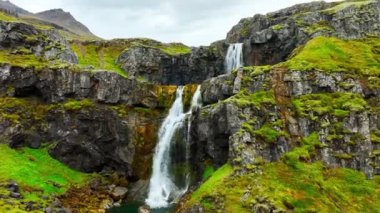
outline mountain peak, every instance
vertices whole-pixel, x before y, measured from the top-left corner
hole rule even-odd
[[[52,9],[40,12],[35,14],[25,10],[12,3],[8,0],[0,0],[0,9],[4,10],[10,13],[19,15],[24,16],[36,18],[49,23],[55,24],[66,29],[71,32],[76,34],[80,36],[84,36],[90,38],[97,38],[87,27],[75,19],[70,12],[67,12],[60,8]]]

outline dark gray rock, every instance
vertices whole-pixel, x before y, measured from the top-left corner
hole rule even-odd
[[[199,83],[207,79],[221,74],[224,72],[223,63],[223,58],[217,55],[212,48],[206,47],[192,48],[190,54],[170,55],[165,53],[159,49],[151,47],[145,47],[141,46],[139,47],[134,47],[127,50],[120,55],[117,61],[131,77],[138,78],[144,77],[143,78],[151,82],[161,84],[166,84],[183,85],[193,83]]]

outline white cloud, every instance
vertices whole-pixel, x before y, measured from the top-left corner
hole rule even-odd
[[[195,0],[187,1],[183,0],[112,0],[48,0],[10,0],[15,4],[32,12],[38,12],[49,9],[57,8],[61,8],[72,13],[75,18],[90,28],[93,33],[106,39],[115,38],[145,37],[155,39],[166,42],[182,42],[186,44],[195,46],[200,45],[207,45],[211,42],[225,38],[226,34],[241,18],[253,16],[255,14],[259,13],[263,14],[274,11],[299,3],[311,2],[307,0],[286,0],[288,1],[277,0]]]

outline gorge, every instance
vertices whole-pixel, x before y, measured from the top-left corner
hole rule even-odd
[[[297,5],[264,15],[259,14],[243,19],[229,31],[225,39],[206,46],[190,47],[180,43],[165,43],[143,38],[103,40],[93,35],[88,29],[73,21],[73,17],[58,9],[36,14],[28,13],[9,2],[1,1],[0,22],[0,157],[0,212],[182,212],[186,213],[215,212],[380,212],[380,2],[375,0],[347,0],[336,2],[317,1]]]

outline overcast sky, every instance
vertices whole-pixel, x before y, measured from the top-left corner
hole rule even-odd
[[[207,45],[214,41],[225,38],[227,33],[241,18],[250,17],[257,13],[266,14],[264,13],[275,11],[294,4],[308,2],[308,0],[189,0],[9,0],[13,3],[23,8],[32,12],[38,12],[50,9],[61,8],[71,13],[76,19],[84,24],[95,34],[103,38],[109,39],[114,38],[121,38],[142,37],[151,38],[165,42],[181,42],[192,46]]]

